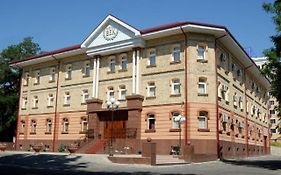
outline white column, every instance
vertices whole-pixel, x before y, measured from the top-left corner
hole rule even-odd
[[[139,75],[140,71],[139,69],[140,65],[139,67],[140,62],[139,64],[140,57],[140,53],[139,49],[137,49],[136,62],[136,94],[139,94],[139,85],[140,77]]]
[[[93,71],[93,82],[92,89],[93,87],[92,94],[92,98],[96,98],[96,72],[97,68],[96,65],[97,61],[96,63],[96,58],[94,58]]]
[[[97,95],[95,95],[97,99],[98,97],[99,83],[99,74],[100,60],[100,56],[97,57],[97,61],[96,76],[96,92],[95,90],[96,94]]]
[[[133,55],[132,60],[133,58],[132,63],[133,67],[132,70],[133,68],[132,74],[133,72],[132,79],[132,94],[135,94],[136,93],[135,88],[135,78],[136,70],[135,72],[136,62],[135,58],[136,56],[136,50],[133,50]]]

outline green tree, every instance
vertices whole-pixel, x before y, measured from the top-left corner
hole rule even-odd
[[[9,66],[9,62],[18,60],[40,53],[41,49],[38,44],[33,42],[31,37],[25,37],[23,41],[18,44],[9,46],[0,53],[0,112],[0,141],[11,141],[15,134],[18,105],[19,89],[20,85],[21,69],[19,68]]]
[[[264,51],[264,53],[267,58],[267,62],[264,67],[263,72],[269,79],[271,83],[271,87],[270,91],[271,93],[276,99],[279,103],[280,104],[276,106],[276,109],[278,113],[279,119],[281,115],[281,61],[280,63],[281,59],[280,60],[281,52],[281,0],[275,0],[275,2],[273,3],[264,3],[263,5],[263,9],[268,13],[272,14],[272,20],[275,25],[276,34],[270,37],[274,45],[273,47],[268,49]],[[279,131],[281,134],[281,127],[277,127]],[[280,126],[280,122],[279,125]]]

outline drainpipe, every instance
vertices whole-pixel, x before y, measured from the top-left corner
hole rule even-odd
[[[182,25],[180,28],[184,36],[185,43],[184,46],[184,52],[185,68],[185,77],[184,75],[185,79],[185,103],[184,101],[185,105],[185,118],[186,116],[185,125],[185,145],[190,144],[190,142],[188,142],[188,133],[187,131],[189,126],[188,125],[188,121],[191,119],[187,117],[187,109],[188,111],[187,103],[188,99],[187,101],[188,94],[187,81],[187,36],[183,29],[182,30]]]
[[[58,108],[58,89],[59,83],[60,73],[60,69],[61,65],[60,67],[61,64],[53,54],[52,56],[57,62],[57,77],[56,88],[56,92],[55,99],[56,97],[55,104],[55,109],[54,113],[55,111],[54,120],[54,127],[53,140],[52,151],[55,152],[56,137],[57,135],[57,122],[58,118],[57,114]]]
[[[249,154],[249,147],[248,132],[248,124],[247,109],[247,98],[246,91],[247,87],[246,80],[246,70],[253,66],[254,65],[253,63],[249,66],[245,67],[243,72],[244,82],[244,88],[245,104],[246,108],[245,109],[246,112],[244,113],[246,114],[245,117],[246,121],[245,123],[245,127],[246,129],[245,128],[246,136],[245,134],[246,144],[246,155],[248,158]]]
[[[216,134],[217,150],[217,155],[219,159],[221,158],[220,151],[219,135],[219,115],[218,110],[219,112],[218,107],[218,92],[216,89]],[[218,78],[217,74],[218,76],[217,67],[217,41],[222,38],[228,35],[225,34],[219,37],[215,38],[215,62],[216,78],[216,87],[217,89],[219,85],[218,84]]]

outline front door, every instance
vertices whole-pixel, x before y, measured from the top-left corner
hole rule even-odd
[[[119,120],[115,121],[105,121],[104,131],[104,135],[105,139],[110,139],[111,137],[114,138],[125,138],[126,136],[126,121],[124,120]]]

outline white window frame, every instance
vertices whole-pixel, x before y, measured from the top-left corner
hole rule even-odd
[[[116,60],[115,56],[110,56],[108,59],[108,71],[111,72],[115,72],[116,66]]]
[[[30,74],[29,72],[25,72],[24,75],[24,81],[23,85],[26,86],[28,86],[29,82]]]
[[[239,96],[238,104],[240,109],[243,109],[243,97],[241,96]]]
[[[207,79],[202,77],[200,77],[198,83],[198,93],[201,94],[207,94]],[[204,88],[203,87],[204,91],[203,93],[201,92],[200,91],[200,86],[201,84]],[[201,80],[203,81],[200,81]]]
[[[127,54],[121,54],[119,58],[120,62],[119,66],[120,70],[124,70],[124,71],[128,69],[128,63]]]
[[[172,50],[171,59],[172,57],[172,62],[180,62],[181,60],[181,49],[179,44],[175,45],[173,45]],[[175,54],[178,54],[179,58],[175,58]]]
[[[172,129],[180,129],[180,121],[175,121],[175,118],[179,116],[180,114],[180,112],[172,112]]]
[[[34,82],[35,85],[40,84],[40,70],[36,70],[35,72],[34,70],[34,79],[35,77]]]
[[[55,67],[51,67],[50,70],[50,76],[49,81],[51,82],[55,81],[56,75],[56,68]]]
[[[222,84],[221,93],[221,98],[225,100],[226,101],[228,101],[228,86],[224,84]]]
[[[67,64],[66,66],[66,70],[65,79],[71,79],[72,77],[72,64]]]
[[[181,94],[181,86],[180,79],[173,79],[171,82],[171,94],[173,95],[177,95]],[[178,87],[178,92],[176,92],[176,87]]]
[[[156,125],[156,121],[155,116],[154,114],[148,114],[147,117],[147,129],[150,130],[155,130],[156,128],[155,123]],[[154,120],[154,127],[152,128],[150,128],[150,124],[151,120]]]
[[[148,64],[147,62],[148,66],[156,66],[157,63],[156,62],[157,60],[156,49],[149,49],[148,52]],[[153,64],[151,63],[153,58],[155,63]]]
[[[64,93],[64,105],[70,105],[70,102],[71,98],[70,91],[69,93],[68,91]]]
[[[147,96],[150,97],[156,97],[156,87],[155,82],[148,82],[147,87]],[[149,93],[152,92],[149,90],[152,90],[153,89],[152,93],[153,91],[153,94]]]
[[[125,100],[126,98],[126,86],[125,85],[121,85],[120,87],[119,85],[119,100]],[[123,95],[123,93],[124,93],[124,94]]]
[[[54,95],[53,94],[49,94],[47,99],[48,103],[47,105],[48,107],[52,107],[54,102]]]
[[[27,102],[28,104],[27,97],[22,97],[22,105],[21,109],[26,109],[27,107]]]
[[[233,96],[233,104],[236,108],[238,105],[238,101],[237,103],[238,99],[237,101],[238,96],[236,92],[235,92]]]
[[[198,45],[197,46],[197,51],[196,49],[197,53],[197,60],[206,60],[206,53],[207,49],[206,45],[200,44]],[[202,50],[203,48],[203,56],[199,56],[201,55],[199,53],[201,52],[199,52],[201,48]]]
[[[200,111],[199,113],[198,122],[198,129],[208,129],[208,112],[204,111]],[[203,122],[199,120],[201,119],[205,120],[203,121],[204,123],[202,127],[201,125],[202,123],[200,122]],[[204,113],[206,115],[201,115]]]
[[[46,133],[51,133],[52,131],[52,120],[50,119],[46,119]]]
[[[114,87],[108,87],[107,90],[107,100],[111,100],[110,99],[115,97],[115,94]]]
[[[84,89],[82,92],[82,102],[80,103],[86,103],[86,99],[87,100],[90,98],[88,89]]]
[[[62,131],[64,133],[68,133],[69,131],[69,119],[67,118],[63,118],[63,123],[61,124],[63,124],[62,128],[63,126]]]
[[[38,96],[34,96],[33,99],[33,108],[38,108],[38,105],[39,101]]]
[[[83,66],[84,71],[83,76],[85,77],[89,77],[91,73],[90,74],[91,70],[90,65],[90,61],[85,61],[84,64],[84,68]]]
[[[87,117],[81,117],[81,132],[86,132],[88,129],[88,122]]]

